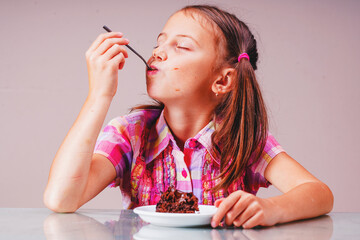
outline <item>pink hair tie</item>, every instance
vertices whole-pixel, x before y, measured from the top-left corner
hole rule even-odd
[[[238,58],[238,61],[239,63],[242,58],[247,58],[245,59],[249,60],[249,57],[247,53],[244,53],[240,54]]]

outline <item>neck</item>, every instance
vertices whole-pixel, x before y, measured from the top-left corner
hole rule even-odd
[[[180,149],[183,151],[185,141],[190,138],[193,137],[203,128],[209,123],[213,116],[213,109],[209,107],[201,110],[190,107],[188,107],[185,109],[174,108],[170,108],[165,106],[164,111],[164,116],[169,127]]]

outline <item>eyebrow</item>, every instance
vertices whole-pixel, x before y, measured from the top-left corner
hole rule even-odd
[[[195,42],[199,47],[200,45],[197,40],[192,37],[192,36],[184,34],[177,34],[176,37],[182,37],[189,38]],[[157,38],[158,39],[162,36],[167,36],[167,34],[163,32],[159,34]]]

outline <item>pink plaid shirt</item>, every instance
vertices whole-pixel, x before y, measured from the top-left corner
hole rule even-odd
[[[181,151],[167,125],[161,110],[141,110],[122,117],[115,118],[103,129],[98,138],[95,148],[94,153],[101,154],[110,160],[116,170],[116,178],[111,185],[113,187],[120,186],[123,197],[124,208],[131,208],[139,205],[156,204],[160,194],[170,185],[175,185],[178,190],[194,193],[199,199],[199,204],[212,204],[218,198],[225,196],[229,193],[210,195],[203,190],[209,187],[204,178],[208,174],[210,179],[219,173],[220,162],[211,155],[211,136],[214,131],[214,125],[212,121],[195,136],[185,141],[184,151]],[[256,194],[260,187],[267,187],[271,184],[264,178],[264,172],[269,162],[279,153],[284,151],[271,134],[268,134],[268,138],[261,158],[246,171],[246,177],[242,178],[238,184],[234,186],[231,192],[240,189]],[[147,184],[137,182],[132,179],[138,175],[136,164],[142,151],[146,168],[152,164],[150,172],[158,171],[157,175],[151,173],[148,181],[152,182],[148,190],[143,186],[136,186]],[[146,142],[142,143],[145,128],[147,129]],[[172,174],[171,170],[173,164],[175,170]],[[155,160],[161,160],[158,164]],[[132,189],[138,189],[135,193]]]

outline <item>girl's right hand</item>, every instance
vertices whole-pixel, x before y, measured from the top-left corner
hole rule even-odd
[[[89,79],[89,96],[100,97],[98,96],[113,97],[115,94],[117,89],[118,79],[118,70],[123,68],[126,59],[129,56],[123,45],[129,44],[129,40],[123,38],[123,34],[118,32],[111,32],[100,34],[87,51],[86,53],[86,57]]]

